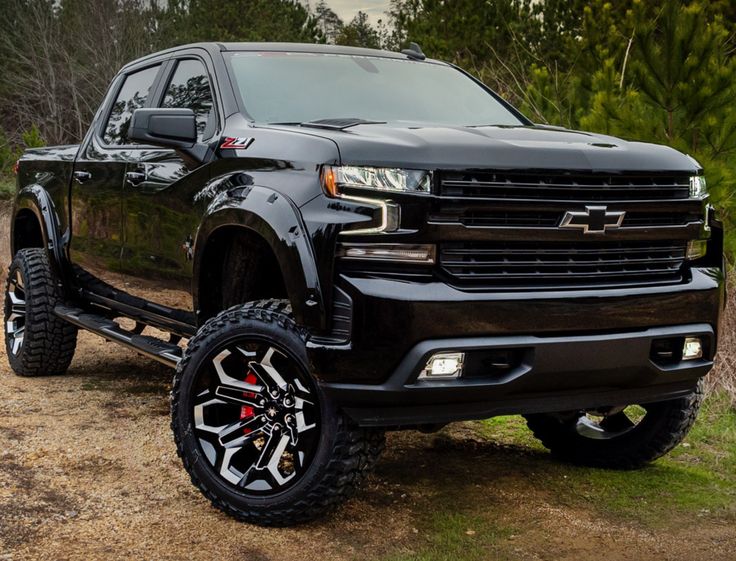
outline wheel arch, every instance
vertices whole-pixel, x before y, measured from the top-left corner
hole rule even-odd
[[[20,249],[28,247],[41,247],[47,250],[49,259],[53,266],[61,273],[64,269],[66,241],[68,237],[60,231],[60,220],[51,196],[44,188],[37,184],[28,186],[19,191],[15,201],[10,236],[11,252],[12,256]]]
[[[308,328],[320,330],[325,328],[327,320],[325,313],[326,303],[320,284],[312,245],[298,210],[288,198],[272,189],[252,185],[238,197],[230,197],[209,207],[198,230],[195,242],[192,291],[195,311],[200,325],[208,318],[206,288],[213,252],[222,252],[223,240],[231,241],[233,236],[242,235],[254,240],[260,240],[273,256],[280,272],[285,291],[285,296],[291,303],[296,322]]]

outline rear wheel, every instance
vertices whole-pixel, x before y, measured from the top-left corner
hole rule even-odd
[[[231,308],[206,323],[191,341],[177,370],[172,395],[172,425],[179,453],[193,482],[214,505],[236,518],[261,525],[288,525],[307,521],[325,513],[350,495],[377,459],[383,447],[383,432],[358,428],[343,414],[335,409],[309,374],[304,341],[290,314],[288,303],[273,300],[256,302]]]
[[[16,374],[23,376],[56,375],[65,373],[71,362],[76,348],[77,328],[54,314],[54,308],[61,298],[58,280],[51,267],[45,250],[41,248],[27,248],[17,252],[9,268],[7,280],[4,307],[5,344],[10,366]]]
[[[702,379],[693,393],[677,399],[624,407],[609,407],[596,410],[549,414],[537,414],[525,416],[528,426],[539,440],[557,457],[577,464],[616,469],[634,469],[642,467],[669,452],[683,440],[694,423],[702,401]]]

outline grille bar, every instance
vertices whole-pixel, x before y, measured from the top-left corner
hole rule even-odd
[[[546,262],[541,260],[530,261],[508,261],[501,264],[489,263],[474,263],[473,268],[477,269],[507,271],[508,269],[519,268],[536,268],[536,269],[565,267],[569,269],[584,267],[604,268],[609,266],[616,267],[622,266],[620,260],[615,259],[601,260],[562,260]],[[626,264],[649,264],[656,265],[661,263],[668,264],[675,264],[679,267],[679,260],[668,257],[654,258],[626,259]],[[445,267],[463,267],[467,265],[466,261],[456,260],[454,261],[444,261]]]
[[[485,212],[468,211],[452,217],[449,213],[439,218],[440,221],[455,221],[466,226],[477,227],[544,227],[553,228],[558,226],[565,212],[551,211],[528,212],[524,211],[517,212],[511,211],[505,212],[483,211]],[[680,226],[701,220],[703,216],[687,212],[665,213],[657,213],[630,211],[626,215],[622,224],[623,229],[630,226]]]
[[[653,245],[626,247],[611,243],[604,246],[600,244],[591,245],[583,244],[566,247],[553,246],[544,248],[524,247],[519,243],[515,249],[511,244],[505,244],[498,247],[488,248],[484,247],[474,248],[468,248],[468,244],[445,244],[444,249],[444,255],[467,255],[469,251],[476,255],[508,255],[510,251],[515,251],[516,255],[523,254],[537,254],[545,257],[555,255],[595,255],[637,253],[641,252],[652,253],[662,253],[683,252],[684,257],[684,245]]]
[[[562,287],[660,283],[681,281],[686,248],[684,243],[672,242],[626,242],[562,243],[546,244],[543,248],[524,243],[453,242],[442,244],[440,251],[440,267],[457,282],[478,286],[516,288],[545,286]]]
[[[689,198],[689,176],[629,175],[585,174],[532,174],[490,171],[458,172],[445,171],[440,174],[440,194],[444,197],[498,199],[508,200],[521,199],[531,199],[597,201],[603,200],[616,201],[639,200],[680,200]]]

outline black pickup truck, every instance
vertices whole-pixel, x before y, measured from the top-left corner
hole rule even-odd
[[[427,58],[416,45],[400,53],[319,45],[206,43],[179,47],[134,61],[119,71],[81,145],[28,150],[19,162],[5,306],[5,341],[12,370],[23,376],[62,374],[70,366],[79,327],[176,368],[172,392],[172,427],[179,454],[195,485],[218,507],[241,520],[282,526],[312,519],[346,498],[378,459],[387,429],[437,430],[449,422],[511,414],[524,414],[532,431],[559,459],[621,470],[645,465],[679,444],[700,408],[703,378],[712,367],[724,299],[723,231],[710,207],[702,167],[690,157],[666,147],[534,124],[461,68]]]

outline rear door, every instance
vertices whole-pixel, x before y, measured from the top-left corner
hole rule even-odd
[[[115,297],[114,292],[124,290],[124,281],[121,274],[121,255],[124,231],[123,214],[123,192],[126,173],[130,162],[138,159],[141,147],[133,144],[128,139],[127,134],[133,111],[150,105],[157,78],[164,67],[161,62],[138,68],[116,78],[75,162],[71,193],[71,209],[72,237],[70,245],[70,257],[80,282],[88,290],[107,297]]]
[[[191,284],[193,272],[193,242],[202,212],[196,212],[197,195],[209,178],[208,166],[188,167],[174,150],[157,148],[138,153],[138,159],[128,163],[123,208],[125,231],[122,261],[126,290],[131,294],[158,306],[158,312],[184,322],[193,321],[192,311]],[[196,115],[199,142],[207,142],[219,132],[218,114],[213,93],[211,74],[205,58],[184,54],[171,61],[163,78],[156,105],[165,108],[190,108]]]

